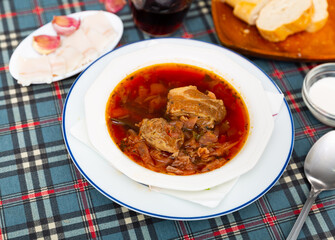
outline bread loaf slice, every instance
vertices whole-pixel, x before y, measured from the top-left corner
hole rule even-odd
[[[234,8],[238,2],[239,1],[241,0],[225,0],[225,2],[229,5]]]
[[[256,21],[261,10],[270,0],[241,0],[236,3],[236,4],[233,11],[234,15],[236,16],[247,23],[251,25],[255,25]]]
[[[308,25],[310,24],[313,13],[313,7],[312,0],[273,0],[268,3],[260,12],[259,16],[256,22],[256,25],[261,35],[266,39],[273,42],[277,42],[285,40],[289,35],[305,30]]]
[[[328,17],[328,12],[327,7],[328,9],[328,4],[327,0],[313,0],[313,3],[314,13],[312,17],[311,23],[307,26],[306,31],[309,32],[315,32],[319,30],[326,24]]]

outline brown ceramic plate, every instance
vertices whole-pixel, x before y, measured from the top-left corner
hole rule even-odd
[[[270,42],[262,38],[255,27],[247,24],[235,17],[231,7],[220,0],[212,0],[212,13],[216,32],[222,44],[227,47],[247,55],[262,57],[281,60],[308,61],[335,61],[335,1],[333,0],[328,1],[329,18],[326,24],[322,29],[315,33],[301,32],[290,36],[284,41],[277,43]]]

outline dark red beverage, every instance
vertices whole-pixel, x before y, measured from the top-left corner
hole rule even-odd
[[[161,36],[168,35],[177,30],[180,26],[191,4],[191,0],[131,0],[130,5],[132,12],[134,21],[137,26],[143,31],[151,35],[156,36]]]

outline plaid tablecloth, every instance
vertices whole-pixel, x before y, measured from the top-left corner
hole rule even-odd
[[[310,186],[304,174],[303,167],[305,157],[312,144],[324,134],[333,129],[318,122],[311,114],[302,100],[301,87],[305,74],[318,63],[285,62],[255,58],[249,58],[271,77],[283,92],[293,115],[295,130],[295,140],[293,153],[289,164],[282,176],[271,190],[254,203],[234,213],[206,220],[194,221],[176,221],[159,219],[140,214],[121,206],[102,195],[83,178],[72,162],[67,152],[62,136],[61,126],[63,105],[68,92],[76,76],[56,83],[21,87],[11,76],[8,69],[9,59],[15,48],[29,33],[51,20],[54,15],[63,15],[86,10],[104,9],[103,5],[97,0],[1,0],[0,5],[0,239],[285,239],[293,225],[308,195]],[[335,231],[335,191],[322,192],[316,200],[299,237],[301,239],[334,239]],[[201,0],[194,0],[183,26],[173,37],[191,38],[220,45],[214,29],[211,13],[211,1]],[[135,42],[148,38],[135,28],[128,5],[118,13],[124,24],[124,34],[118,46]]]

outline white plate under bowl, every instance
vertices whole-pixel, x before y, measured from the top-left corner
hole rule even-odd
[[[238,64],[233,61],[226,55],[218,53],[216,50],[200,48],[195,46],[187,46],[180,44],[162,42],[156,39],[144,48],[119,56],[112,60],[96,79],[87,92],[85,100],[86,124],[90,141],[98,152],[118,170],[135,181],[148,185],[168,189],[188,191],[197,191],[207,189],[229,181],[247,172],[253,168],[261,156],[272,133],[274,122],[266,94],[259,80]],[[110,136],[105,119],[106,105],[113,90],[126,76],[139,69],[158,63],[182,63],[207,69],[222,77],[238,91],[246,104],[249,113],[250,127],[246,142],[238,154],[222,167],[206,173],[183,176],[164,174],[147,169],[133,161],[120,150]],[[115,51],[112,55],[133,47],[129,45]]]
[[[219,54],[225,55],[260,80],[265,90],[277,93],[281,91],[267,75],[252,63],[234,52],[221,47],[193,40],[175,39],[160,39],[140,42],[121,48],[117,51],[108,53],[90,65],[76,80],[70,90],[64,105],[62,125],[63,134],[67,149],[74,163],[84,177],[98,190],[108,198],[132,210],[155,217],[174,220],[197,220],[211,218],[227,214],[238,210],[250,204],[265,194],[278,180],[287,166],[293,148],[294,132],[292,117],[287,102],[283,105],[275,119],[274,129],[266,148],[261,157],[253,169],[240,177],[231,191],[216,208],[209,208],[190,202],[152,191],[147,187],[132,180],[114,168],[95,151],[70,134],[70,130],[78,121],[85,118],[84,101],[86,92],[98,76],[113,59],[122,55],[144,48],[156,42],[196,47],[214,50]]]
[[[32,46],[32,42],[33,36],[41,35],[43,34],[56,36],[56,33],[52,26],[51,21],[36,30],[26,37],[17,47],[11,56],[9,64],[9,69],[10,73],[15,79],[20,81],[21,77],[19,73],[18,65],[18,61],[19,57],[28,58],[42,56],[34,50]],[[122,36],[123,32],[123,24],[120,18],[115,14],[104,11],[103,12],[113,27],[115,34],[113,35],[114,39],[110,43],[100,55],[101,56],[106,53],[114,49],[120,40]],[[92,61],[68,73],[63,76],[56,76],[52,78],[53,82],[65,79],[79,73],[89,66],[92,62]],[[75,13],[67,15],[76,19],[82,19],[90,15],[95,14],[102,11],[84,11]]]

